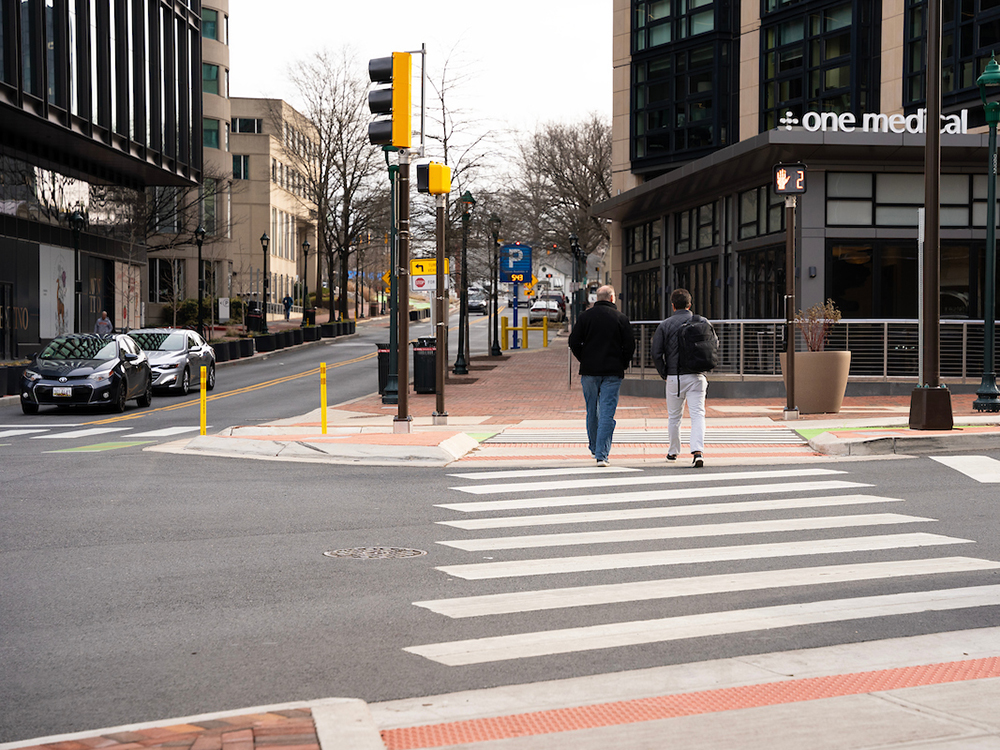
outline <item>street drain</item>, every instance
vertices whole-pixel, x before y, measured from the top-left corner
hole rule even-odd
[[[426,555],[426,551],[416,549],[374,546],[372,547],[360,547],[326,551],[322,555],[337,558],[368,559],[384,559],[416,557]]]

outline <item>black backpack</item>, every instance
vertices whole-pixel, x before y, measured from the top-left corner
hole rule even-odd
[[[697,315],[693,316],[678,329],[678,351],[679,359],[678,363],[680,370],[692,373],[708,372],[718,366],[720,362],[720,351],[719,340],[713,328],[707,319]]]

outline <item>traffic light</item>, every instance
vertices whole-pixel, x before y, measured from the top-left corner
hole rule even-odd
[[[439,163],[431,162],[429,164],[417,164],[417,192],[438,195],[448,194],[451,190],[450,167]]]
[[[369,107],[372,113],[378,115],[389,115],[389,118],[378,119],[371,123],[368,130],[370,142],[374,145],[393,146],[406,149],[410,148],[412,135],[411,116],[412,101],[411,92],[411,54],[403,52],[393,52],[391,57],[376,58],[369,60],[369,73],[371,81],[380,84],[389,84],[389,88],[377,88],[369,93]]]

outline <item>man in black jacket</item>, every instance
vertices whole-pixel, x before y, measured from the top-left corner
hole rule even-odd
[[[596,459],[598,466],[607,466],[615,425],[615,416],[621,384],[626,369],[630,364],[635,347],[635,342],[630,322],[615,306],[615,290],[607,284],[597,289],[595,305],[580,314],[569,336],[569,347],[580,364],[579,372],[587,410],[586,424],[590,451]]]
[[[651,347],[651,354],[658,373],[666,382],[666,398],[668,410],[668,434],[670,443],[666,457],[668,461],[676,461],[680,446],[680,426],[685,402],[687,403],[691,424],[689,443],[695,468],[702,468],[704,464],[703,454],[705,431],[705,400],[708,383],[704,373],[687,371],[680,361],[678,335],[682,326],[692,319],[693,315],[691,311],[692,297],[686,289],[677,288],[671,294],[672,315],[660,323],[654,334]]]

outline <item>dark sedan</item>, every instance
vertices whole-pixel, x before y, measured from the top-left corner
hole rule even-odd
[[[152,399],[152,375],[147,358],[135,341],[126,334],[71,334],[57,337],[42,350],[24,372],[21,382],[20,397],[22,410],[26,414],[36,414],[41,405],[70,406],[105,405],[116,411],[124,411],[128,400],[135,399],[140,407],[148,407]]]
[[[200,386],[201,367],[206,367],[206,390],[214,390],[216,377],[215,366],[216,362],[214,349],[196,332],[184,329],[150,328],[130,331],[130,334],[148,356],[154,379],[153,385],[155,389],[172,389],[184,395],[188,394],[193,386]]]

